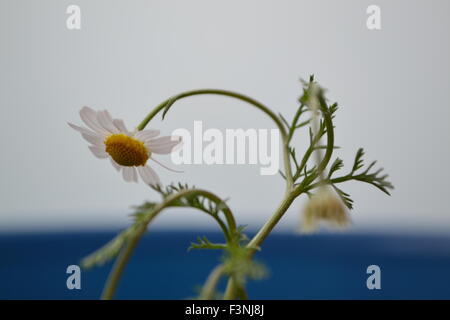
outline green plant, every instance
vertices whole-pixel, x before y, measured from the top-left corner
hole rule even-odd
[[[364,168],[363,149],[357,151],[351,170],[346,174],[340,176],[336,175],[343,167],[343,161],[338,158],[331,162],[335,145],[333,120],[338,109],[337,103],[328,104],[322,89],[311,76],[308,82],[303,82],[303,91],[299,99],[299,105],[291,122],[287,121],[281,114],[277,115],[263,104],[247,96],[225,90],[207,89],[184,92],[167,99],[151,111],[137,127],[138,131],[142,131],[159,112],[164,118],[173,105],[179,100],[190,96],[210,94],[227,96],[241,100],[258,109],[272,119],[279,130],[282,142],[284,168],[280,173],[285,181],[285,193],[277,209],[251,240],[244,235],[244,228],[237,225],[234,215],[225,200],[208,191],[183,184],[172,184],[164,187],[160,184],[153,184],[152,189],[161,196],[161,202],[148,202],[136,208],[132,224],[104,246],[84,259],[82,263],[85,269],[101,265],[116,257],[115,263],[103,292],[103,299],[112,299],[120,277],[134,249],[152,221],[167,208],[172,207],[194,208],[212,218],[218,225],[224,236],[224,243],[213,243],[206,238],[199,238],[197,242],[191,243],[190,249],[200,249],[223,250],[223,260],[211,273],[200,292],[199,299],[212,299],[218,296],[216,290],[219,280],[223,277],[228,277],[228,284],[223,299],[247,298],[245,286],[248,278],[261,278],[265,272],[264,267],[254,261],[253,257],[295,199],[304,194],[311,198],[306,211],[311,226],[315,227],[320,220],[334,222],[338,225],[345,225],[347,220],[347,209],[353,209],[353,199],[337,185],[350,180],[365,182],[374,186],[388,195],[393,186],[382,173],[382,169],[374,170],[375,161]],[[292,145],[292,139],[297,131],[309,127],[309,146],[300,158],[297,151]]]

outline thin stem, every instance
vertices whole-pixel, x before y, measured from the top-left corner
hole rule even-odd
[[[247,246],[251,250],[251,254],[255,254],[256,250],[262,243],[279,221],[295,199],[303,193],[309,190],[308,185],[302,182],[291,192],[288,186],[287,194],[280,204],[278,208],[272,216],[252,239]],[[311,182],[315,180],[326,167],[331,157],[334,147],[334,129],[332,121],[332,116],[321,93],[318,94],[318,98],[324,119],[324,123],[326,128],[327,140],[327,145],[326,152],[322,160],[318,165],[318,169]],[[233,299],[236,293],[236,284],[233,278],[231,277],[228,282],[228,286],[226,290],[226,298]],[[317,141],[313,140],[302,161],[301,166],[302,171],[314,149],[315,144],[320,140],[320,135],[317,134],[318,139]]]
[[[221,199],[209,191],[197,189],[188,189],[172,195],[166,198],[166,200],[154,208],[141,225],[140,229],[136,233],[127,243],[117,258],[112,270],[109,276],[102,294],[102,299],[108,300],[113,298],[122,274],[133,252],[139,241],[147,229],[147,227],[154,218],[161,212],[179,199],[183,197],[195,195],[201,195],[217,203],[224,203]],[[225,203],[222,211],[226,218],[229,230],[230,236],[227,240],[229,245],[233,246],[237,240],[235,236],[237,233],[237,226],[231,211]]]
[[[208,277],[203,287],[200,295],[200,299],[203,300],[209,300],[213,299],[216,291],[217,286],[224,273],[224,266],[222,265],[217,265],[213,270]]]
[[[294,193],[288,193],[279,206],[275,212],[271,217],[263,226],[247,245],[250,251],[250,255],[254,255],[259,247],[279,221],[295,199],[299,195],[294,195]],[[228,281],[224,297],[225,300],[230,300],[235,299],[238,289],[235,279],[231,276]]]
[[[228,280],[227,287],[224,296],[224,300],[232,300],[236,298],[236,296],[242,300],[247,300],[248,296],[246,291],[244,287],[240,286],[238,286],[236,281],[234,277],[232,275]]]
[[[112,270],[107,280],[106,284],[102,293],[102,300],[109,300],[113,299],[116,290],[120,279],[123,272],[134,250],[142,236],[145,232],[147,228],[141,228],[135,236],[133,236],[122,250],[116,260]]]
[[[138,124],[137,130],[143,130],[148,123],[163,109],[174,104],[176,101],[186,97],[198,95],[212,94],[232,97],[246,102],[258,108],[267,114],[276,124],[279,129],[285,134],[286,134],[285,128],[280,120],[270,109],[254,99],[239,93],[234,92],[225,90],[215,89],[201,89],[199,90],[194,90],[181,93],[170,98],[161,103],[149,113],[139,125]]]
[[[305,105],[301,104],[294,116],[290,130],[288,133],[287,142],[289,143],[291,140],[295,131],[297,128],[297,123],[299,119],[303,112],[303,108],[304,106]]]
[[[248,103],[256,107],[268,115],[275,123],[280,131],[283,142],[283,149],[284,165],[286,180],[286,195],[278,208],[274,214],[263,226],[250,242],[248,245],[252,255],[255,251],[255,248],[259,247],[264,240],[270,233],[292,203],[296,197],[300,195],[303,191],[301,187],[297,187],[293,191],[293,178],[289,150],[289,142],[292,137],[294,131],[287,133],[283,124],[277,116],[268,108],[259,102],[247,96],[237,93],[229,91],[213,89],[204,89],[185,92],[175,96],[161,103],[147,115],[141,123],[137,126],[137,130],[143,130],[148,123],[161,111],[164,110],[163,116],[176,101],[183,98],[196,95],[210,94],[223,95],[239,99]],[[330,116],[329,122],[325,121],[326,122],[328,138],[328,147],[326,153],[322,162],[319,166],[318,173],[325,168],[331,156],[333,145],[333,129]],[[226,299],[233,298],[238,288],[236,282],[232,276],[229,279],[224,298]],[[294,124],[296,124],[301,113],[301,107],[295,115]],[[321,104],[325,101],[320,101]]]
[[[286,182],[286,193],[288,193],[292,190],[294,183],[289,151],[289,142],[292,137],[293,132],[288,134],[283,124],[277,116],[267,107],[261,103],[247,96],[234,92],[217,89],[202,89],[185,92],[177,95],[164,101],[151,111],[137,127],[137,130],[143,130],[146,126],[160,111],[164,110],[164,113],[178,100],[186,97],[198,95],[209,94],[222,95],[238,99],[246,102],[256,107],[262,111],[272,119],[280,131],[283,144],[283,157]],[[288,198],[290,201],[283,211],[279,211],[267,222],[256,236],[255,235],[254,243],[259,243],[264,240],[285,212],[295,197],[291,200],[289,196]],[[236,290],[235,280],[231,277],[230,277],[224,298],[233,297]],[[295,122],[298,121],[301,113],[299,109],[295,116]]]
[[[325,128],[326,128],[327,140],[326,151],[324,156],[320,162],[318,166],[317,172],[310,177],[311,182],[315,180],[318,176],[320,179],[320,176],[327,166],[332,155],[334,148],[334,126],[332,120],[332,115],[330,112],[322,93],[317,95],[317,96],[323,116]],[[318,140],[313,142],[308,149],[305,154],[301,164],[302,170],[305,165],[314,149],[315,144],[320,140],[320,135],[316,135],[318,138]],[[301,193],[313,189],[301,183],[295,188],[293,193],[298,196]],[[318,184],[322,183],[320,180]]]
[[[318,168],[319,173],[323,171],[327,167],[328,163],[331,158],[334,148],[334,127],[332,121],[332,116],[327,105],[325,100],[322,94],[319,94],[318,97],[319,102],[323,111],[323,116],[326,129],[327,139],[327,146],[325,154]]]
[[[237,284],[233,276],[230,276],[228,280],[226,290],[224,294],[224,300],[231,300],[235,298],[235,296],[237,289]]]
[[[315,145],[316,145],[318,140],[318,136],[314,136],[311,144],[306,151],[304,155],[300,164],[299,168],[294,176],[294,180],[297,180],[300,176],[304,169],[311,155],[314,150]]]
[[[273,120],[280,131],[281,137],[283,141],[283,148],[284,166],[287,184],[287,188],[291,189],[293,185],[292,172],[288,148],[288,134],[283,124],[275,113],[274,113],[267,107],[258,101],[245,95],[231,91],[216,89],[201,89],[199,90],[194,90],[181,93],[170,98],[164,101],[152,110],[136,128],[138,130],[143,130],[146,126],[160,111],[165,110],[165,112],[178,100],[192,96],[210,94],[227,96],[241,100],[250,104],[261,110]]]
[[[275,212],[271,217],[263,226],[259,231],[252,239],[248,244],[247,247],[251,249],[253,255],[256,251],[256,248],[258,248],[270,233],[279,221],[295,199],[299,195],[293,195],[293,193],[289,193],[282,201],[279,206]]]

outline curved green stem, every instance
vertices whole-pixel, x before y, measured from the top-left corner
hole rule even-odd
[[[210,94],[226,96],[236,98],[240,100],[244,101],[256,107],[268,115],[276,124],[282,133],[286,135],[286,131],[284,126],[280,120],[270,109],[254,99],[239,93],[234,92],[225,90],[215,89],[202,89],[198,90],[194,90],[181,93],[170,98],[164,101],[151,111],[137,127],[137,130],[143,130],[148,123],[162,110],[167,107],[172,106],[176,101],[190,96]]]
[[[250,251],[250,255],[254,255],[257,251],[256,248],[258,248],[267,237],[279,221],[295,199],[302,193],[289,192],[284,198],[275,212],[259,231],[252,239],[247,245]],[[236,282],[233,277],[230,277],[228,281],[227,287],[225,292],[224,299],[228,300],[235,299],[237,292],[237,286]]]
[[[208,278],[205,283],[200,294],[200,300],[210,300],[214,299],[215,294],[217,285],[221,278],[224,274],[224,266],[222,265],[217,265],[213,270],[208,277]]]
[[[250,251],[250,255],[254,255],[259,247],[279,221],[295,199],[299,194],[296,196],[292,191],[284,198],[275,212],[271,217],[263,226],[259,231],[246,246]],[[235,299],[238,291],[237,283],[233,277],[230,277],[228,281],[227,287],[225,292],[224,299],[227,300]]]
[[[116,290],[120,279],[123,272],[134,250],[146,229],[144,228],[138,231],[127,243],[126,245],[121,251],[114,264],[113,268],[108,277],[107,281],[103,290],[101,300],[109,300],[113,299]]]
[[[217,203],[221,203],[225,206],[221,209],[226,218],[229,230],[229,237],[226,238],[229,245],[236,245],[237,240],[235,236],[237,233],[237,226],[233,214],[226,204],[218,197],[209,191],[197,189],[188,189],[172,195],[166,198],[164,202],[161,203],[151,210],[151,211],[140,226],[133,237],[127,242],[126,246],[122,249],[120,254],[117,258],[112,270],[109,276],[102,295],[102,299],[107,300],[112,299],[117,288],[118,283],[125,268],[135,248],[136,247],[151,221],[162,211],[181,198],[186,196],[199,195],[203,196]]]
[[[281,137],[283,141],[283,156],[285,173],[287,184],[287,188],[291,190],[293,183],[292,174],[292,170],[289,156],[288,145],[289,141],[288,134],[282,122],[277,115],[264,105],[256,100],[242,94],[230,91],[217,89],[201,89],[199,90],[194,90],[181,93],[170,98],[164,101],[152,110],[136,128],[138,130],[143,130],[146,126],[160,111],[165,110],[165,112],[178,100],[192,96],[209,94],[227,96],[241,100],[250,104],[261,110],[273,120],[280,131]]]
[[[332,121],[332,116],[327,105],[325,100],[322,94],[319,94],[318,97],[319,102],[323,111],[323,116],[326,129],[327,139],[327,146],[325,154],[321,162],[318,167],[318,173],[320,174],[327,166],[331,158],[334,148],[334,127]]]
[[[304,183],[301,183],[291,191],[288,189],[286,195],[275,212],[252,239],[247,246],[253,255],[256,251],[255,248],[259,247],[279,221],[295,199],[304,192],[308,191],[309,186]],[[317,171],[314,175],[314,177],[311,182],[315,180],[327,166],[332,154],[334,147],[334,129],[332,121],[332,116],[321,93],[318,97],[324,119],[327,137],[327,145],[326,152],[319,165]],[[232,299],[236,296],[237,288],[234,280],[231,276],[229,280],[225,296],[226,299]],[[307,151],[302,161],[301,167],[304,167],[314,149],[315,142]]]
[[[224,300],[232,300],[236,298],[237,297],[242,300],[247,300],[248,298],[246,291],[242,286],[238,286],[236,281],[233,276],[228,279],[227,287],[224,296]]]
[[[185,92],[172,97],[164,101],[151,111],[137,127],[137,130],[143,130],[146,126],[160,111],[164,110],[163,116],[176,101],[183,98],[197,95],[210,94],[221,95],[235,98],[246,102],[258,108],[271,118],[275,123],[280,131],[283,142],[283,149],[284,165],[286,180],[286,195],[273,216],[269,219],[247,245],[252,254],[255,254],[255,248],[259,247],[282,217],[292,203],[307,187],[302,184],[293,189],[293,179],[289,151],[289,142],[292,137],[292,132],[287,133],[283,124],[279,118],[268,108],[259,102],[247,96],[230,91],[214,89],[203,89]],[[324,119],[327,130],[327,150],[318,168],[317,172],[319,173],[325,169],[331,157],[334,141],[333,126],[331,116],[327,109],[325,100],[320,94],[319,101],[324,111]],[[233,299],[238,291],[236,282],[232,276],[229,279],[224,299]],[[219,273],[221,277],[221,269],[218,267],[212,274],[212,284],[218,281]],[[124,253],[124,259],[129,259],[127,252],[135,248],[132,247]],[[300,115],[295,115],[296,121]],[[307,158],[313,152],[311,150]],[[133,240],[129,243],[133,245]],[[207,280],[207,284],[211,283]]]
[[[334,126],[332,120],[332,116],[327,105],[325,100],[322,94],[318,94],[318,98],[322,112],[327,136],[327,141],[326,150],[325,154],[322,159],[318,165],[316,173],[310,178],[310,182],[311,182],[318,178],[324,180],[321,176],[323,172],[326,168],[331,158],[334,148]],[[320,141],[315,141],[308,149],[303,157],[301,165],[302,170],[314,150],[314,145]],[[303,183],[304,181],[294,188],[293,193],[297,196],[304,192],[308,191],[313,188],[311,188]],[[322,181],[319,181],[318,184],[322,184]]]
[[[292,121],[292,125],[290,130],[288,133],[287,141],[290,142],[296,129],[297,129],[297,123],[299,119],[303,112],[303,108],[304,106],[302,103],[301,105],[297,110]]]
[[[275,212],[271,217],[263,226],[259,231],[246,246],[252,250],[252,254],[256,253],[256,248],[258,248],[270,233],[275,226],[279,221],[295,199],[298,195],[292,194],[294,193],[289,193],[282,201],[279,206]]]
[[[230,277],[229,277],[224,295],[224,300],[231,300],[235,298],[236,293],[237,289],[236,282],[232,276]]]

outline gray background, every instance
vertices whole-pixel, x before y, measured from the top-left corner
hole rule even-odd
[[[236,90],[256,98],[289,117],[293,116],[300,91],[299,78],[314,73],[319,82],[329,89],[328,97],[340,103],[341,109],[336,118],[336,142],[343,148],[336,152],[349,166],[358,147],[365,146],[368,160],[377,159],[387,170],[396,188],[391,198],[367,185],[349,183],[342,188],[352,195],[356,204],[352,216],[355,230],[366,228],[385,231],[391,229],[448,231],[450,227],[448,184],[450,173],[448,162],[450,133],[449,88],[450,72],[449,1],[94,1],[2,1],[0,5],[0,120],[0,174],[0,230],[56,229],[125,226],[131,205],[140,204],[144,199],[155,200],[157,196],[143,184],[126,184],[107,162],[94,159],[81,137],[67,126],[67,121],[79,124],[78,110],[85,104],[97,109],[106,108],[115,116],[123,118],[130,128],[135,126],[151,108],[171,95],[184,90],[208,87]],[[283,182],[279,176],[260,176],[258,166],[183,166],[184,175],[157,169],[164,182],[185,181],[214,191],[224,197],[231,197],[230,203],[241,223],[250,223],[254,228],[268,218],[283,194]],[[207,128],[272,128],[272,123],[257,111],[241,103],[221,97],[205,96],[182,101],[173,108],[164,123],[155,120],[154,125],[167,134],[177,127],[192,129],[194,120],[202,120]],[[161,217],[155,224],[171,228],[212,226],[209,220],[197,213],[175,210]],[[366,27],[366,9],[369,4],[378,4],[382,11],[382,31],[369,31]],[[82,11],[82,29],[77,31],[66,30],[66,6],[78,4]],[[283,220],[280,230],[294,230],[302,204],[302,200],[296,202]],[[296,142],[297,149],[306,148],[306,134]]]

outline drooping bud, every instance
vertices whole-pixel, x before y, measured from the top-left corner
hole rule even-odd
[[[312,196],[307,203],[303,211],[303,217],[300,228],[300,232],[305,233],[312,233],[318,228],[321,222],[324,222],[331,225],[332,227],[343,228],[350,224],[350,218],[347,209],[339,197],[328,188],[326,187],[320,187],[317,193]]]

